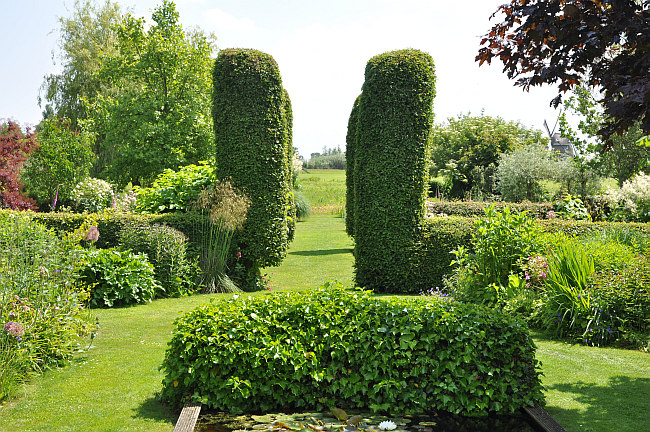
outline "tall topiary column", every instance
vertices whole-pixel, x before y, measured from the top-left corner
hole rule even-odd
[[[286,169],[287,181],[289,186],[286,198],[287,213],[288,239],[290,243],[295,238],[296,216],[297,211],[293,192],[294,180],[293,157],[294,153],[292,128],[293,124],[293,114],[291,100],[285,88],[283,94],[284,99],[283,108],[285,123],[285,131],[286,137],[285,142],[286,160],[287,164]]]
[[[354,157],[357,140],[358,110],[360,95],[355,101],[349,119],[346,140],[346,220],[346,231],[349,236],[354,237],[354,209],[355,205],[354,198],[355,194],[354,189]]]
[[[367,63],[363,88],[359,103],[357,142],[354,151],[354,224],[356,267],[356,281],[359,286],[370,288],[378,292],[414,292],[410,276],[419,270],[412,265],[411,255],[419,238],[420,224],[424,220],[427,183],[426,164],[433,121],[433,101],[435,94],[435,71],[431,56],[418,50],[408,49],[384,53],[374,57]]]
[[[216,173],[219,179],[230,179],[233,185],[252,200],[245,226],[236,235],[236,246],[242,255],[240,261],[246,267],[248,281],[259,275],[259,268],[279,264],[285,256],[289,241],[288,213],[291,194],[288,169],[289,165],[287,148],[291,134],[286,116],[290,102],[284,91],[278,65],[270,55],[255,50],[243,49],[227,49],[221,51],[215,62],[213,73],[214,86],[213,105],[217,166]]]

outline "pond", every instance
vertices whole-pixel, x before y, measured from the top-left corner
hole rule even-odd
[[[201,414],[194,430],[198,432],[241,432],[245,431],[270,432],[431,432],[534,432],[540,431],[524,413],[507,416],[466,417],[445,413],[433,414],[429,416],[412,416],[396,417],[376,415],[364,413],[349,413],[337,413],[338,418],[331,414],[316,413],[249,415],[238,416],[208,411]]]

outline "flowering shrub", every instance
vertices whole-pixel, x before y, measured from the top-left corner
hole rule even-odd
[[[64,365],[81,345],[81,338],[89,333],[93,326],[93,321],[83,305],[87,298],[87,293],[79,284],[77,271],[81,250],[77,245],[80,237],[67,236],[59,237],[42,225],[31,220],[31,215],[27,213],[0,213],[0,400],[10,395],[17,385],[28,377],[31,372]]]
[[[618,190],[609,189],[606,193],[606,199],[614,204],[616,207],[612,218],[620,220],[646,222],[650,222],[650,174],[639,173],[632,179],[625,182],[622,187]]]
[[[112,186],[107,182],[103,180],[89,177],[78,183],[71,192],[71,198],[76,209],[83,212],[98,212],[106,208],[110,208],[114,198],[114,194]]]

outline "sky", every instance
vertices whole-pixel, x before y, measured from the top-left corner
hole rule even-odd
[[[254,48],[272,55],[278,63],[284,86],[291,98],[294,116],[294,144],[305,158],[325,147],[344,149],[348,118],[354,101],[361,91],[366,63],[373,56],[391,50],[413,48],[427,52],[433,57],[436,69],[435,122],[439,123],[462,114],[499,116],[508,121],[519,121],[525,126],[543,130],[544,119],[553,127],[560,111],[548,106],[558,90],[548,85],[525,92],[503,73],[500,61],[479,67],[474,60],[482,38],[501,17],[490,18],[504,0],[257,0],[177,0],[175,3],[184,29],[197,28],[216,35],[218,48]],[[38,104],[39,89],[46,74],[60,72],[60,66],[56,57],[59,25],[58,18],[72,16],[74,0],[0,0],[2,7],[0,38],[3,42],[0,64],[0,119],[12,119],[24,126],[35,125],[41,121],[42,109]],[[129,9],[134,16],[150,19],[152,11],[162,0],[117,0],[124,9]]]

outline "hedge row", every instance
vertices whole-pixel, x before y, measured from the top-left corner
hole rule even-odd
[[[525,406],[543,402],[539,365],[535,357],[535,347],[525,324],[501,312],[456,302],[430,301],[424,298],[382,300],[362,291],[350,292],[340,287],[327,285],[317,290],[233,299],[201,306],[177,319],[162,367],[164,371],[162,399],[179,408],[189,399],[215,409],[232,412],[257,412],[321,410],[336,407],[386,412],[398,415],[427,413],[443,411],[468,415],[485,415],[490,412],[512,413]]]
[[[421,240],[412,250],[413,268],[421,269],[412,276],[408,290],[413,294],[436,287],[442,287],[442,279],[451,270],[450,263],[453,258],[451,251],[462,245],[469,246],[475,229],[475,218],[465,217],[436,217],[427,219],[422,225]],[[608,228],[627,229],[644,233],[650,235],[650,224],[639,223],[607,222],[594,222],[554,219],[537,220],[544,232],[562,232],[573,236],[587,234],[591,232],[601,231]]]
[[[541,219],[547,218],[548,212],[553,210],[553,205],[549,202],[542,203],[532,202],[515,203],[499,202],[463,201],[427,201],[426,205],[427,209],[427,214],[432,215],[463,216],[467,217],[472,216],[484,216],[484,209],[494,204],[496,210],[502,212],[507,205],[513,212],[518,212],[527,211],[529,216]]]
[[[364,83],[358,106],[357,138],[354,148],[354,221],[356,284],[381,292],[398,292],[411,285],[410,280],[416,270],[410,267],[412,246],[417,241],[420,222],[424,219],[427,182],[426,167],[433,123],[433,101],[435,94],[435,69],[431,56],[418,50],[408,49],[384,53],[370,59],[366,66]]]
[[[121,230],[134,224],[166,225],[176,229],[188,236],[191,250],[198,250],[201,243],[202,230],[200,221],[196,215],[189,213],[143,214],[132,214],[107,212],[96,214],[60,213],[32,213],[33,219],[60,233],[73,232],[89,217],[97,220],[97,225],[100,235],[95,245],[99,248],[119,247],[119,234]],[[8,210],[0,210],[0,212],[12,212]]]

